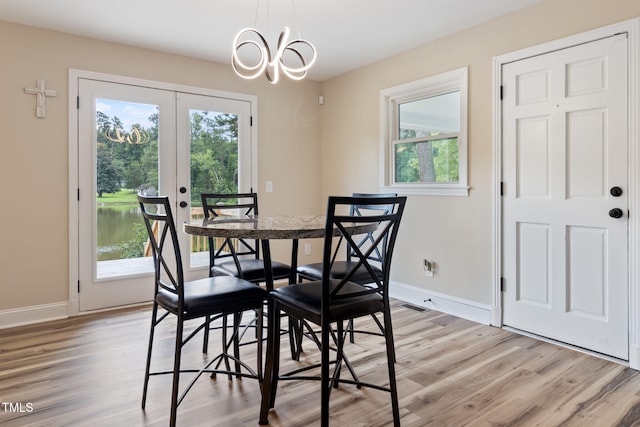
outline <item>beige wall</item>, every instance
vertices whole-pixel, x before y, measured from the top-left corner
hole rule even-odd
[[[395,281],[483,304],[491,304],[492,234],[492,58],[504,53],[640,16],[640,3],[636,0],[547,0],[535,6],[437,41],[325,82],[283,82],[274,87],[262,80],[247,82],[234,77],[228,65],[214,63],[0,22],[0,123],[2,130],[0,145],[0,196],[4,207],[0,211],[2,253],[0,257],[0,311],[63,302],[68,300],[68,68],[73,68],[255,95],[259,98],[259,172],[261,211],[265,213],[322,213],[327,195],[378,191],[379,137],[379,90],[463,66],[469,66],[469,197],[411,196],[400,235],[392,275]],[[34,85],[37,78],[45,78],[49,88],[58,90],[58,97],[47,99],[47,118],[35,119],[35,97],[23,93],[23,87]],[[438,263],[437,277],[430,279],[422,275],[421,258],[429,257]],[[265,180],[273,181],[274,193],[263,192]],[[324,94],[326,103],[320,108],[316,96]],[[320,249],[315,242],[313,259]],[[275,253],[287,254],[284,246]]]
[[[492,59],[498,55],[640,16],[640,2],[636,0],[548,0],[527,9],[422,46],[397,56],[360,69],[323,83],[324,104],[322,123],[322,197],[331,194],[346,194],[356,191],[377,191],[379,179],[379,90],[465,66],[469,66],[469,184],[471,188],[469,197],[410,196],[394,257],[391,280],[486,305],[492,304],[492,184],[493,172]],[[437,262],[436,278],[424,277],[421,260],[426,257]]]
[[[321,88],[319,82],[285,82],[273,87],[263,79],[248,82],[234,76],[229,66],[17,25],[0,21],[0,125],[2,132],[0,143],[0,197],[2,201],[0,241],[2,252],[0,259],[0,311],[10,309],[66,302],[68,298],[69,279],[68,238],[68,69],[72,68],[254,95],[258,97],[259,155],[260,211],[266,213],[309,213],[321,210],[320,187],[319,143],[321,111],[317,101]],[[46,100],[47,117],[35,118],[35,97],[24,93],[24,86],[34,86],[37,78],[45,78],[48,88],[58,90],[58,96]],[[273,181],[274,193],[263,192],[266,180]]]

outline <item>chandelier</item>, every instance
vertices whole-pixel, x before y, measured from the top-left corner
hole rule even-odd
[[[316,58],[316,51],[314,46],[309,42],[300,38],[290,40],[290,29],[286,25],[278,38],[274,51],[272,51],[265,37],[255,28],[245,28],[239,31],[233,40],[232,67],[238,76],[245,79],[254,79],[264,74],[270,83],[275,84],[279,81],[281,73],[293,80],[301,80],[305,78],[308,71],[315,62]]]

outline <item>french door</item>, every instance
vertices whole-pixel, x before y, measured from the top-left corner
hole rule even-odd
[[[627,42],[625,33],[503,65],[503,174],[504,184],[503,207],[503,265],[505,282],[503,292],[503,320],[506,325],[622,359],[628,360],[628,192]]]
[[[251,100],[196,94],[169,89],[83,78],[78,78],[78,304],[79,312],[149,301],[153,293],[153,268],[151,253],[135,194],[168,196],[171,200],[179,234],[186,280],[207,275],[208,255],[207,241],[183,234],[181,224],[202,215],[199,193],[209,191],[231,192],[248,190],[252,185],[253,166],[251,136]]]

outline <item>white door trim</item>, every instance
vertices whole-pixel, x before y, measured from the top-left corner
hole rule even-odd
[[[491,325],[502,326],[502,295],[501,290],[502,264],[502,202],[500,192],[500,184],[502,180],[502,116],[500,96],[500,87],[502,79],[502,66],[507,63],[589,42],[625,32],[628,34],[629,94],[628,119],[629,152],[629,246],[629,269],[628,273],[629,283],[629,327],[629,367],[640,370],[640,263],[637,259],[640,255],[640,151],[639,143],[640,115],[640,94],[638,84],[640,76],[640,57],[639,44],[640,17],[561,39],[495,57],[493,61],[493,153],[494,157],[493,170],[493,234],[492,249],[494,258],[493,273],[493,292],[491,314]]]
[[[169,83],[109,74],[73,69],[69,69],[68,128],[68,159],[69,231],[69,295],[67,305],[67,316],[74,316],[79,314],[79,297],[78,292],[79,270],[78,258],[79,254],[78,205],[79,172],[78,165],[78,115],[77,100],[79,95],[78,90],[78,79],[89,79],[140,86],[171,91],[204,95],[215,97],[247,101],[251,103],[251,115],[255,120],[258,111],[257,96]],[[253,125],[251,129],[251,184],[253,188],[258,188],[257,152],[258,136],[257,126]]]

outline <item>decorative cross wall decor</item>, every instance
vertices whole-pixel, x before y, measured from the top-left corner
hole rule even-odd
[[[57,96],[57,91],[53,90],[47,90],[45,87],[45,79],[37,79],[37,87],[25,87],[24,89],[25,93],[31,94],[35,94],[37,96],[36,113],[36,117],[40,118],[44,118],[46,114],[45,102],[47,96],[52,97]]]

